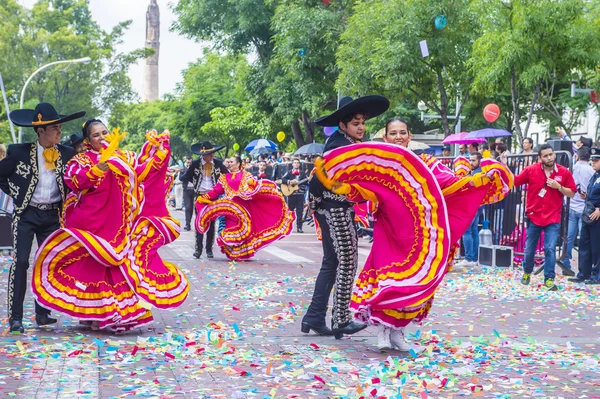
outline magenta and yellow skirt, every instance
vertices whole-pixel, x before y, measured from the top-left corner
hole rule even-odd
[[[483,200],[492,201],[502,197],[496,188],[507,189],[497,180],[500,174],[490,170],[475,183],[453,186],[454,200],[461,200],[460,211],[450,210],[437,177],[427,163],[410,151],[394,145],[374,143],[349,145],[329,152],[325,157],[323,165],[327,174],[327,179],[351,201],[357,202],[369,200],[375,204],[373,238],[373,246],[365,264],[356,280],[350,307],[357,319],[375,325],[381,324],[394,328],[401,328],[413,321],[417,322],[426,317],[432,306],[435,292],[448,269],[454,247],[456,229],[451,229],[451,214],[472,220]]]
[[[117,331],[125,331],[145,325],[153,321],[152,314],[130,287],[120,267],[130,248],[113,248],[107,241],[77,229],[60,229],[50,235],[38,251],[33,271],[32,284],[32,292],[41,306],[62,314],[81,320],[98,321],[100,328],[107,328]]]
[[[217,243],[229,260],[244,260],[253,257],[257,251],[273,242],[291,234],[296,215],[290,211],[277,187],[273,182],[261,179],[259,188],[253,193],[251,198],[247,199],[236,196],[230,199],[226,198],[215,200],[209,204],[197,203],[197,215],[195,221],[195,229],[202,234],[207,231],[212,221],[221,216],[225,217],[225,228],[217,238]]]

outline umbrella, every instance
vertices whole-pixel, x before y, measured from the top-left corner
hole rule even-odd
[[[502,129],[486,128],[470,132],[466,137],[467,139],[478,138],[500,137],[505,136],[512,136],[512,133]]]
[[[245,147],[246,152],[247,151],[251,151],[255,149],[256,148],[267,148],[273,150],[277,150],[278,148],[277,144],[269,140],[265,139],[256,139],[252,141]]]
[[[322,154],[325,146],[324,144],[316,143],[311,143],[301,147],[296,151],[294,155],[307,155],[318,154]]]
[[[469,132],[463,132],[459,133],[451,134],[442,141],[442,144],[469,144],[475,142],[480,143],[486,142],[486,139],[482,137],[480,138],[469,138],[471,139],[466,138],[469,134]]]
[[[269,148],[263,147],[257,147],[259,148],[254,148],[251,152],[250,150],[250,155],[254,157],[255,156],[274,153],[273,152],[274,150]]]

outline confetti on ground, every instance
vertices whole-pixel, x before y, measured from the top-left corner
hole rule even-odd
[[[408,353],[395,352],[381,353],[374,348],[376,331],[372,329],[359,336],[340,340],[299,333],[299,323],[311,296],[314,283],[314,270],[298,269],[296,265],[279,268],[237,263],[234,271],[228,264],[187,270],[194,288],[185,306],[170,312],[160,311],[155,327],[131,334],[114,336],[79,328],[76,323],[64,318],[55,330],[28,330],[27,334],[0,337],[0,394],[10,397],[30,397],[91,398],[142,397],[173,398],[182,396],[198,398],[456,398],[466,396],[490,398],[544,398],[599,397],[600,387],[600,307],[597,288],[572,285],[559,276],[556,281],[564,290],[549,293],[541,285],[543,278],[539,275],[528,288],[519,284],[520,273],[509,270],[480,269],[474,273],[449,273],[436,296],[430,317],[421,325],[409,326],[408,337],[414,348]]]

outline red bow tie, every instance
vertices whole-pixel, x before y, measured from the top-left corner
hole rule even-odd
[[[292,170],[292,174],[297,176],[301,173],[300,172],[299,170]]]

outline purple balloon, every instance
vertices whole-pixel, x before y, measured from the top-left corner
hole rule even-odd
[[[334,132],[338,130],[338,127],[324,127],[324,133],[326,137],[331,136]]]

